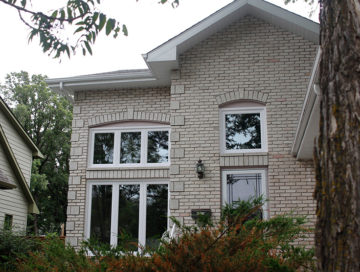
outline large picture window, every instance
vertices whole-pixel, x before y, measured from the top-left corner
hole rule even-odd
[[[221,134],[221,147],[222,153],[236,153],[259,152],[267,152],[266,133],[266,112],[264,107],[248,107],[246,108],[230,108],[222,109],[220,114]]]
[[[169,137],[170,128],[165,126],[151,127],[133,127],[107,128],[95,128],[90,130],[89,163],[89,167],[126,167],[149,166],[166,166],[170,164],[169,159],[170,144]]]
[[[167,182],[142,182],[90,182],[88,186],[88,191],[87,238],[95,239],[103,243],[109,243],[115,246],[122,242],[123,237],[127,237],[125,246],[135,251],[137,250],[137,244],[155,249],[159,246],[161,237],[168,227],[168,204],[169,198]]]
[[[222,188],[223,196],[222,194],[223,204],[236,204],[237,201],[245,201],[262,196],[266,200],[266,179],[265,170],[262,169],[258,170],[248,169],[250,170],[224,170],[222,173]],[[265,203],[263,209],[263,218],[268,218],[267,206],[266,201]]]

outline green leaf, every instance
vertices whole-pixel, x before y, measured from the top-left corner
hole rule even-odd
[[[106,26],[106,35],[109,35],[114,28],[115,26],[115,20],[111,18],[109,19],[108,20]]]
[[[74,32],[75,35],[77,33],[80,32],[86,28],[82,27],[78,27]]]
[[[104,26],[106,22],[106,15],[105,15],[102,13],[100,13],[99,25],[98,28],[100,32]]]
[[[84,41],[84,43],[88,52],[90,53],[91,56],[92,54],[92,50],[90,44],[86,41]]]
[[[73,12],[71,8],[69,7],[67,7],[68,19],[71,20],[73,19]]]
[[[65,46],[65,50],[69,58],[70,58],[70,51],[68,46]]]
[[[64,20],[65,18],[65,11],[62,9],[60,12],[60,16],[61,20]]]
[[[55,10],[51,15],[52,18],[56,18],[58,14],[58,10]]]
[[[95,23],[97,20],[99,16],[99,13],[98,12],[94,12],[93,17],[93,22]]]
[[[123,25],[122,27],[122,31],[125,36],[128,36],[128,31],[126,25]]]
[[[22,7],[25,7],[27,2],[26,0],[21,0],[21,3]]]
[[[30,33],[28,41],[31,41],[32,40],[34,36],[38,35],[38,30],[37,29],[33,29]]]

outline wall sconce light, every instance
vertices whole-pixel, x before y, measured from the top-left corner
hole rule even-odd
[[[199,159],[196,165],[196,172],[198,176],[199,179],[202,179],[204,177],[204,173],[205,169],[204,164],[203,165],[202,160]]]

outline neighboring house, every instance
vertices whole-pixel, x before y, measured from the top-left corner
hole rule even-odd
[[[156,246],[158,237],[167,229],[169,223],[165,216],[175,216],[181,223],[193,224],[197,212],[209,212],[214,220],[219,220],[222,204],[263,194],[269,200],[263,209],[264,218],[290,212],[308,217],[309,226],[315,226],[314,169],[312,160],[299,160],[309,133],[305,133],[308,113],[302,114],[302,126],[298,125],[308,84],[313,85],[311,73],[318,46],[319,27],[316,23],[261,0],[236,0],[143,56],[149,70],[130,70],[47,80],[51,88],[74,99],[74,104],[67,220],[67,242],[79,247],[80,240],[92,237],[116,245],[120,234],[125,231],[143,244]],[[199,178],[195,168],[200,159],[205,169],[204,178]],[[312,236],[303,243],[312,244]]]
[[[10,109],[0,96],[0,228],[12,228],[18,231],[25,231],[27,223],[27,217],[29,213],[39,213],[38,208],[30,191],[30,180],[32,163],[33,157],[42,158],[42,154],[25,131]]]

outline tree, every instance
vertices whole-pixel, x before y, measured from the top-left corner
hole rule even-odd
[[[360,4],[359,0],[338,1],[326,0],[320,0],[320,43],[322,54],[320,65],[321,108],[320,119],[320,133],[315,154],[316,178],[316,184],[315,197],[317,201],[316,250],[320,271],[360,271],[360,134]]]
[[[43,50],[56,58],[66,53],[69,57],[80,47],[84,56],[87,52],[92,54],[92,46],[95,42],[99,32],[105,30],[106,35],[112,34],[115,39],[121,30],[124,35],[127,35],[127,29],[125,25],[121,25],[116,19],[110,18],[99,10],[100,0],[68,0],[66,6],[54,10],[47,14],[41,11],[34,11],[29,8],[29,2],[25,0],[0,0],[0,2],[17,10],[20,18],[23,23],[30,28],[29,42],[38,35],[40,41],[40,45]],[[72,27],[74,37],[73,42],[69,40],[70,36],[67,32],[69,27]]]
[[[105,31],[107,36],[111,35],[115,38],[121,33],[127,36],[128,32],[127,28],[125,24],[120,24],[118,20],[107,16],[106,14],[100,11],[101,0],[67,0],[67,4],[63,7],[58,8],[47,13],[40,11],[32,10],[29,3],[32,1],[22,0],[0,0],[0,2],[17,10],[21,21],[30,29],[29,42],[35,37],[39,37],[40,45],[44,51],[57,58],[66,53],[69,57],[80,48],[84,56],[87,53],[92,54],[92,46],[95,42],[100,32]],[[174,7],[178,3],[178,0],[174,0],[172,3]],[[165,4],[168,0],[161,0],[160,3]],[[69,27],[72,31],[73,35],[69,34]]]
[[[360,271],[360,133],[360,0],[335,1],[329,0],[319,0],[320,6],[320,46],[322,54],[320,64],[320,87],[321,91],[320,118],[320,132],[314,152],[316,179],[315,198],[317,202],[317,219],[315,235],[316,247],[319,271]],[[298,0],[285,0],[285,3],[294,2]],[[303,0],[312,4],[316,0]]]
[[[0,92],[4,94],[6,102],[13,106],[13,112],[23,126],[25,130],[35,142],[45,156],[42,160],[36,158],[33,162],[31,180],[31,190],[38,205],[40,210],[40,215],[31,217],[29,221],[29,226],[36,234],[40,233],[59,231],[60,224],[66,222],[67,190],[67,184],[69,169],[68,164],[70,153],[70,144],[72,113],[72,105],[64,98],[50,91],[45,82],[46,77],[39,75],[34,75],[30,77],[27,72],[7,74],[5,85],[0,86]]]

